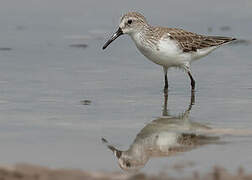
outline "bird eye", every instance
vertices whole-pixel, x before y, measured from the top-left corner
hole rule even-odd
[[[132,22],[131,18],[129,21],[128,19],[128,24],[131,24]]]

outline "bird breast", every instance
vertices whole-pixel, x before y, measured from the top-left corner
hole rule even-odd
[[[142,37],[142,36],[138,34],[132,37],[132,38],[140,52],[147,58],[153,62],[159,65],[167,67],[175,66],[179,66],[183,64],[183,60],[185,58],[181,56],[180,57],[181,51],[178,46],[174,41],[169,38],[161,39],[158,40],[148,39],[148,37]]]

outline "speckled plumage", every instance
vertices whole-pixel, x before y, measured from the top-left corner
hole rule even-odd
[[[207,36],[201,35],[181,29],[175,28],[159,27],[155,27],[148,24],[146,18],[142,15],[140,13],[134,12],[130,12],[122,16],[121,20],[130,18],[134,18],[139,21],[137,22],[141,24],[146,28],[143,31],[145,37],[150,43],[157,44],[157,43],[161,38],[165,38],[166,37],[171,39],[175,41],[183,51],[184,52],[197,51],[197,49],[201,49],[214,46],[218,46],[225,43],[235,40],[235,38],[216,36]]]
[[[235,38],[216,36],[209,36],[201,35],[191,32],[186,31],[181,29],[174,28],[160,27],[156,27],[149,25],[145,17],[139,13],[135,12],[129,12],[122,16],[119,26],[118,30],[107,42],[103,47],[104,49],[113,41],[118,37],[123,34],[128,34],[132,39],[139,50],[143,55],[153,62],[159,65],[163,66],[164,71],[165,75],[165,89],[169,88],[168,87],[167,72],[168,68],[173,67],[178,67],[184,69],[188,74],[191,80],[192,91],[195,87],[195,82],[191,74],[190,68],[191,62],[195,60],[203,57],[207,55],[214,50],[222,45],[230,42],[236,39]]]
[[[147,34],[146,32],[146,37],[150,36],[151,37],[156,39],[156,40],[160,39],[165,36],[175,41],[183,51],[184,52],[198,51],[196,50],[214,46],[218,46],[225,43],[235,40],[234,38],[225,37],[213,36],[207,36],[201,35],[183,30],[183,29],[172,28],[160,27],[152,27],[149,29],[151,29]]]

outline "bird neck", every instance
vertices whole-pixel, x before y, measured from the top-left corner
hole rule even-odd
[[[153,27],[147,24],[145,26],[140,29],[140,30],[135,32],[131,34],[130,35],[132,39],[135,43],[139,50],[143,51],[144,49],[149,48],[155,46],[156,42],[156,40],[152,38],[154,37]]]

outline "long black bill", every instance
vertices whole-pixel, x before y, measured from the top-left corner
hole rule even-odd
[[[109,148],[107,149],[110,149],[118,159],[121,157],[122,153],[123,152],[117,149],[112,145],[108,143],[108,141],[104,138],[101,139],[104,144]]]
[[[103,50],[112,42],[121,35],[123,34],[122,29],[119,27],[118,29],[111,37],[104,45],[102,48]]]

